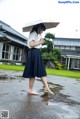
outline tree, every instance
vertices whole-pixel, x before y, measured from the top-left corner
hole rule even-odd
[[[53,34],[49,33],[48,32],[45,36],[45,43],[42,45],[47,45],[47,51],[48,53],[53,52],[53,44],[52,39],[56,38],[55,37]]]
[[[49,33],[48,32],[45,36],[45,42],[46,43],[42,44],[48,46],[46,48],[42,48],[41,50],[43,59],[45,63],[46,65],[47,63],[47,67],[48,65],[50,69],[51,67],[54,68],[54,63],[56,67],[57,66],[57,70],[59,66],[60,67],[61,66],[56,64],[61,64],[58,62],[61,55],[61,54],[60,50],[56,49],[53,48],[53,43],[54,45],[53,40],[55,37],[53,34]],[[56,61],[57,61],[57,62],[56,63]],[[59,68],[59,69],[60,69],[61,68]]]
[[[52,39],[56,38],[55,37],[53,34],[49,33],[48,32],[45,36],[45,38]]]
[[[56,60],[57,58],[58,62],[61,57],[61,53],[59,49],[55,49],[54,47],[53,52],[53,54]]]

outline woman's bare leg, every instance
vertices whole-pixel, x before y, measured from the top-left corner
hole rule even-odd
[[[42,81],[44,85],[44,90],[51,94],[54,94],[49,88],[46,77],[41,77]]]
[[[28,94],[32,94],[37,95],[38,93],[34,91],[33,92],[33,87],[35,80],[35,78],[30,78],[29,81],[29,85]]]

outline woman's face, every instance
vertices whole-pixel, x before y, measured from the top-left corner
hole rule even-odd
[[[38,34],[42,34],[43,32],[43,30],[39,28],[38,30]]]
[[[40,33],[41,35],[43,32],[43,30],[41,30]]]

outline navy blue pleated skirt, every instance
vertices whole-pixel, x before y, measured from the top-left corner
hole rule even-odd
[[[41,54],[40,49],[35,48],[31,48],[28,53],[28,57],[27,57],[25,66],[23,74],[23,77],[26,78],[39,77],[43,77],[47,75],[45,68],[45,67]]]

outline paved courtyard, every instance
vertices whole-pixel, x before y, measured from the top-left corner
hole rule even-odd
[[[34,87],[39,93],[39,95],[37,96],[31,96],[27,94],[28,84],[28,79],[23,79],[21,78],[22,74],[22,72],[8,71],[0,70],[0,118],[6,115],[2,115],[2,112],[9,111],[9,119],[80,119],[80,80],[73,79],[69,78],[48,75],[47,78],[49,86],[54,92],[56,94],[52,95],[48,94],[44,94],[43,90],[43,86],[41,81],[40,79],[36,79],[36,81]],[[7,118],[7,115],[6,116]]]

